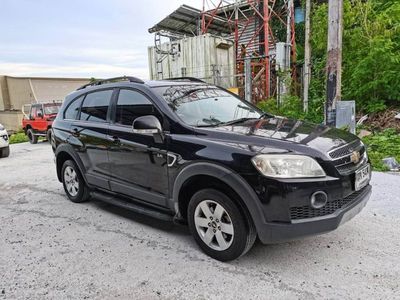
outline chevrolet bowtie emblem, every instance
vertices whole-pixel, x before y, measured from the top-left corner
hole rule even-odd
[[[352,153],[350,157],[352,163],[353,162],[355,164],[357,164],[360,160],[361,157],[360,152],[356,151],[352,152]]]

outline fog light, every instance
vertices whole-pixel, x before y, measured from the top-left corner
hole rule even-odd
[[[311,203],[311,207],[312,207],[315,209],[319,209],[326,205],[327,201],[328,198],[326,193],[322,191],[318,191],[314,193],[313,193],[310,199]]]

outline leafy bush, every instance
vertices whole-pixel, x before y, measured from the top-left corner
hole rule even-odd
[[[368,153],[373,166],[374,170],[382,171],[386,171],[389,169],[382,163],[382,159],[388,157],[395,157],[398,162],[400,162],[400,135],[394,129],[388,129],[383,131],[363,138],[363,142],[367,145],[368,149]]]
[[[9,143],[12,144],[27,142],[28,140],[28,139],[24,132],[17,132],[19,133],[12,134],[10,137]]]
[[[271,113],[271,114],[284,116],[295,119],[306,120],[315,123],[321,123],[323,120],[323,101],[313,101],[309,103],[309,112],[305,113],[303,110],[303,106],[302,102],[300,98],[296,96],[285,96],[283,100],[283,104],[279,107],[275,99],[271,99],[264,101],[258,103],[258,107],[264,111]]]

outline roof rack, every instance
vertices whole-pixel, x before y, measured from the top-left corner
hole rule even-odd
[[[126,81],[131,82],[144,84],[144,81],[138,78],[130,76],[121,76],[123,77],[118,77],[106,79],[102,79],[91,82],[80,87],[76,90],[80,90],[90,86],[94,86],[110,83],[121,81]]]
[[[162,80],[169,81],[182,81],[197,82],[206,83],[206,82],[198,78],[192,77],[177,77],[173,78],[164,79]]]

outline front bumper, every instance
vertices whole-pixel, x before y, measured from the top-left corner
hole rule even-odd
[[[9,139],[7,133],[5,131],[1,131],[0,134],[0,148],[6,147],[9,146]]]
[[[361,211],[369,200],[371,193],[371,186],[369,185],[364,188],[360,194],[349,203],[331,214],[325,216],[298,220],[294,220],[289,223],[285,222],[271,222],[265,223],[257,228],[258,235],[262,243],[266,244],[270,244],[288,241],[312,235],[320,234],[334,230],[344,223],[351,219]]]

